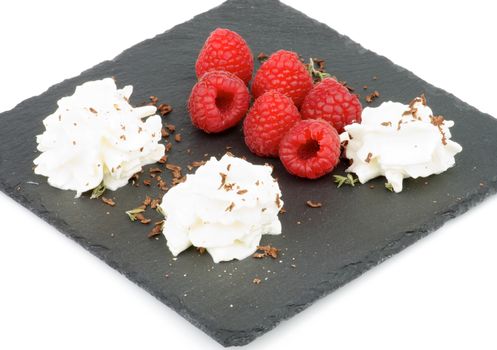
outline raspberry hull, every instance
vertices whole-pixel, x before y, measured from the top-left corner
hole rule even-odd
[[[322,119],[328,122],[340,133],[344,132],[344,127],[355,122],[360,123],[361,121],[362,106],[357,96],[350,93],[347,88],[332,78],[326,78],[312,88],[305,98],[301,107],[301,111],[302,119]]]
[[[248,110],[250,99],[250,94],[244,82],[236,76],[230,73],[222,71],[213,71],[205,74],[193,88],[188,101],[188,108],[192,122],[197,127],[208,133],[214,133],[223,131],[235,125],[241,120]]]
[[[288,130],[296,123],[301,120],[298,110],[290,98],[274,90],[267,92],[258,98],[253,105],[244,121],[243,127],[245,142],[251,151],[257,155],[264,156],[277,157],[280,141]]]
[[[332,171],[339,161],[340,151],[340,140],[337,132],[329,123],[322,120],[303,120],[289,130],[280,143],[279,152],[280,159],[289,173],[303,178],[316,179]]]
[[[227,71],[234,74],[248,84],[251,79],[253,70],[253,56],[251,51],[244,39],[238,33],[222,28],[218,28],[211,33],[200,52],[195,65],[197,78],[201,78],[205,72],[218,70]]]

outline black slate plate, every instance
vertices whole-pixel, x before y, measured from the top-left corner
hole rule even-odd
[[[224,345],[243,345],[274,327],[277,323],[301,311],[316,299],[334,290],[437,228],[449,219],[462,213],[496,190],[497,157],[487,157],[497,152],[497,121],[440,89],[434,87],[386,59],[367,50],[331,29],[276,1],[239,1],[229,2],[127,50],[113,60],[104,62],[81,74],[52,87],[42,95],[26,100],[10,111],[0,115],[0,189],[137,283]],[[174,106],[174,112],[166,118],[181,131],[184,141],[173,145],[170,161],[183,166],[204,157],[204,153],[221,156],[228,144],[236,155],[245,155],[251,161],[262,164],[266,161],[250,154],[244,146],[239,128],[217,136],[209,136],[192,128],[185,107],[185,101],[195,80],[194,61],[208,33],[218,26],[231,28],[245,37],[255,54],[261,51],[269,53],[281,48],[298,51],[303,57],[321,57],[327,60],[331,73],[353,86],[367,85],[381,92],[381,97],[374,105],[386,100],[407,101],[424,92],[433,110],[455,121],[453,136],[465,149],[457,158],[457,165],[441,176],[406,181],[404,193],[393,194],[383,189],[383,178],[373,182],[375,189],[365,186],[336,188],[330,176],[314,181],[301,180],[288,175],[276,160],[272,160],[283,192],[287,213],[281,216],[284,234],[262,240],[283,249],[279,260],[247,260],[214,265],[208,255],[200,255],[192,249],[173,259],[163,239],[146,239],[149,227],[130,222],[124,214],[125,210],[135,207],[150,190],[128,186],[112,194],[118,205],[110,209],[99,201],[85,197],[74,199],[74,193],[57,190],[47,185],[46,180],[33,174],[32,161],[36,155],[35,136],[43,131],[42,119],[55,110],[57,99],[73,93],[75,86],[86,81],[114,75],[119,85],[134,84],[133,103],[137,104],[154,95]],[[324,202],[322,209],[310,209],[304,203],[309,199]],[[251,282],[256,276],[264,280],[259,286]],[[328,43],[317,46],[315,42]]]

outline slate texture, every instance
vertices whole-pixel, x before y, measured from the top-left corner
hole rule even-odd
[[[307,307],[315,300],[331,292],[436,229],[449,219],[461,214],[496,191],[497,156],[488,157],[497,153],[497,121],[442,90],[431,85],[385,58],[367,50],[328,27],[274,0],[233,0],[125,51],[113,60],[104,62],[51,88],[41,95],[24,101],[12,110],[0,115],[0,189],[148,291],[225,346],[246,344]],[[287,174],[277,160],[269,160],[275,167],[274,174],[279,178],[287,213],[281,216],[284,235],[262,239],[264,244],[270,243],[282,250],[281,258],[213,264],[208,255],[199,255],[193,248],[173,260],[164,239],[146,239],[150,227],[128,221],[124,211],[138,206],[146,194],[158,193],[157,189],[127,186],[111,194],[117,203],[113,209],[87,196],[74,200],[74,193],[50,188],[45,178],[33,175],[32,160],[37,156],[35,136],[43,131],[42,119],[55,110],[57,99],[73,93],[75,87],[85,81],[114,76],[120,87],[131,83],[134,87],[132,103],[139,104],[152,95],[173,105],[175,111],[164,119],[176,126],[183,136],[181,144],[173,141],[170,162],[184,166],[195,160],[205,159],[204,154],[221,156],[228,144],[234,153],[256,163],[268,161],[251,155],[243,143],[240,127],[216,136],[204,134],[191,126],[185,106],[191,88],[195,82],[194,62],[205,38],[215,27],[227,27],[240,33],[247,40],[255,56],[261,51],[269,53],[281,48],[297,51],[303,57],[318,57],[326,59],[330,72],[358,89],[364,102],[365,93],[361,88],[365,83],[382,94],[373,106],[387,100],[407,102],[424,92],[434,112],[455,121],[452,137],[465,148],[457,157],[457,165],[441,176],[406,181],[402,194],[393,194],[383,188],[384,179],[373,180],[374,190],[367,185],[337,189],[330,175],[316,181],[301,180]],[[324,203],[321,209],[310,209],[305,204],[308,199]],[[255,276],[263,280],[258,286],[251,283]]]

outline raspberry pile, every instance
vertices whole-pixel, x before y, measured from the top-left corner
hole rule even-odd
[[[251,92],[255,101],[250,108],[250,93],[247,87],[251,80],[254,67],[253,55],[245,40],[237,33],[227,29],[218,28],[209,35],[200,52],[195,67],[198,81],[193,88],[188,101],[188,108],[193,125],[209,133],[218,133],[237,125],[244,117],[243,126],[244,140],[250,151],[261,157],[279,157],[282,163],[289,173],[304,178],[315,179],[331,172],[338,163],[340,156],[340,142],[339,133],[343,132],[346,125],[361,122],[362,105],[356,95],[351,94],[347,88],[335,79],[322,75],[314,84],[312,69],[308,69],[295,52],[280,50],[270,55],[257,71],[251,87]]]

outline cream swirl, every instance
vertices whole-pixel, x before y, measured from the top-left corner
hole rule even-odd
[[[161,117],[155,114],[156,110],[155,106],[132,107],[128,101],[133,89],[130,85],[118,90],[113,79],[108,78],[101,80],[87,82],[77,87],[73,95],[59,99],[57,111],[44,119],[45,132],[37,136],[38,149],[41,153],[34,161],[36,174],[46,176],[50,185],[63,190],[74,190],[78,198],[82,192],[94,189],[102,183],[107,189],[114,190],[127,184],[130,177],[142,169],[142,166],[158,161],[164,155],[164,146],[158,143],[161,137]]]
[[[205,248],[215,262],[246,258],[255,252],[263,234],[281,234],[281,224],[278,218],[279,211],[283,204],[279,187],[275,179],[271,176],[272,168],[267,165],[254,165],[242,159],[227,154],[219,160],[213,157],[204,165],[198,168],[195,174],[187,175],[186,181],[175,186],[166,193],[162,201],[161,208],[166,218],[163,228],[163,233],[167,240],[167,244],[173,255],[177,255],[192,245]]]
[[[345,131],[341,136],[342,141],[346,141],[345,157],[353,161],[351,166],[345,171],[356,173],[361,183],[365,183],[371,179],[380,176],[385,176],[395,192],[402,192],[403,179],[409,177],[413,178],[424,177],[444,172],[455,164],[455,155],[462,151],[462,147],[457,143],[451,140],[451,134],[449,128],[455,125],[453,121],[445,120],[440,116],[434,116],[432,110],[426,104],[426,99],[422,96],[415,99],[408,105],[391,101],[382,103],[378,108],[365,108],[362,113],[362,122],[349,125],[345,127]]]

